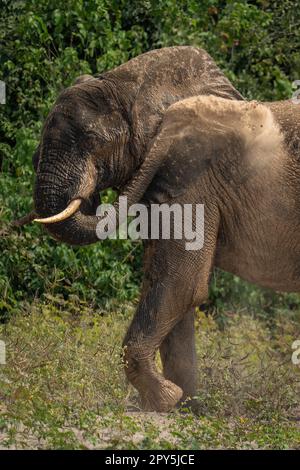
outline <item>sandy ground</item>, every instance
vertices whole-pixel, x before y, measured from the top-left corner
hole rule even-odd
[[[159,430],[159,437],[175,445],[176,443],[176,438],[171,434],[170,429],[171,425],[174,424],[174,420],[171,415],[165,413],[145,412],[128,411],[125,415],[133,419],[137,424],[142,426],[146,423],[153,426]],[[67,428],[64,430],[72,431],[81,445],[85,448],[90,450],[97,449],[103,449],[116,438],[120,439],[120,434],[108,428],[101,428],[99,425],[99,431],[95,437],[93,443],[85,439],[82,431],[73,427]],[[24,428],[21,424],[19,427],[19,431],[15,437],[15,444],[8,447],[3,445],[7,438],[7,434],[0,431],[0,450],[15,450],[23,448],[30,449],[36,449],[45,448],[45,443],[41,440],[37,439],[36,436],[28,434],[26,429],[26,442],[24,448]],[[129,436],[124,435],[124,442],[129,441],[137,446],[145,438],[145,434],[139,431]]]

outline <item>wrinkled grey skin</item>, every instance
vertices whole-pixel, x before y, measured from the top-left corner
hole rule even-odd
[[[109,187],[114,187],[120,190],[130,181],[145,158],[147,148],[158,131],[164,113],[170,105],[181,99],[200,94],[215,94],[222,97],[241,99],[241,96],[224,76],[212,60],[204,51],[191,47],[176,47],[157,50],[141,55],[125,64],[94,79],[88,76],[78,79],[75,85],[65,90],[59,97],[48,117],[43,130],[40,148],[34,158],[34,164],[37,170],[35,193],[35,205],[37,213],[42,217],[55,214],[64,209],[70,200],[80,196],[87,200],[85,210],[65,223],[49,225],[48,230],[57,238],[72,244],[81,245],[97,241],[95,229],[98,219],[89,216],[95,213],[95,202],[98,198],[99,191]]]
[[[204,51],[191,47],[175,47],[148,52],[97,78],[84,77],[60,95],[45,124],[39,148],[34,157],[34,165],[37,173],[34,197],[36,211],[40,217],[47,217],[63,210],[71,200],[80,197],[85,201],[79,212],[66,221],[45,226],[57,239],[73,244],[82,245],[97,241],[95,229],[98,220],[95,214],[99,191],[108,187],[115,188],[128,196],[130,202],[204,203],[205,207],[205,245],[200,251],[185,251],[185,240],[155,240],[145,243],[144,278],[140,302],[124,341],[127,377],[139,392],[145,410],[166,411],[196,392],[196,359],[194,339],[194,308],[207,298],[209,278],[214,265],[253,282],[280,290],[300,290],[300,216],[299,163],[300,107],[290,102],[263,104],[245,102]],[[157,371],[154,360],[157,350],[161,353],[163,375]]]

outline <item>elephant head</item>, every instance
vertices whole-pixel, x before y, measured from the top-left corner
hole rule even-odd
[[[104,81],[85,76],[61,94],[45,123],[39,148],[34,158],[36,177],[34,193],[35,210],[38,215],[38,221],[45,223],[46,228],[54,237],[72,244],[88,244],[96,241],[96,227],[98,219],[95,214],[99,201],[99,192],[108,187],[121,188],[135,169],[135,163],[128,144],[130,136],[129,126],[115,97]]]
[[[166,109],[173,103],[187,97],[202,94],[212,94],[228,98],[243,99],[225,77],[205,51],[191,47],[174,47],[152,51],[142,55],[111,71],[94,78],[86,75],[79,78],[73,85],[62,92],[46,120],[42,133],[40,144],[33,158],[36,175],[34,194],[35,219],[43,223],[49,232],[56,238],[71,244],[82,245],[97,241],[96,228],[99,218],[95,215],[99,200],[100,191],[109,187],[115,188],[127,195],[129,205],[139,201],[148,187],[161,163],[160,156],[151,161],[146,157],[147,149],[154,138]],[[33,216],[21,219],[25,222],[31,220]]]

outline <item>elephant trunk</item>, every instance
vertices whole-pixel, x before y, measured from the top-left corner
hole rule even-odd
[[[91,158],[75,158],[69,155],[69,150],[61,148],[61,144],[55,146],[51,142],[51,146],[45,145],[39,162],[34,193],[34,200],[36,216],[35,220],[45,223],[47,230],[57,239],[73,245],[85,245],[97,241],[96,232],[97,219],[95,215],[96,208],[99,203],[99,198],[97,193],[98,173]],[[61,215],[55,218],[57,214]]]

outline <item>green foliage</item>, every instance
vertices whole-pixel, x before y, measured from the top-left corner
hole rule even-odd
[[[42,124],[58,93],[82,73],[97,73],[114,67],[143,52],[154,48],[182,44],[203,47],[210,53],[239,90],[248,98],[276,100],[289,97],[292,91],[291,82],[300,77],[300,12],[296,1],[288,0],[275,1],[191,0],[63,0],[52,1],[46,0],[3,0],[1,4],[0,33],[0,80],[5,80],[7,87],[7,104],[0,106],[0,192],[1,235],[0,286],[2,292],[0,310],[6,317],[16,310],[21,302],[52,292],[67,296],[76,294],[92,303],[107,302],[109,298],[132,299],[136,296],[140,273],[140,261],[141,247],[127,242],[109,242],[86,248],[77,249],[57,244],[36,227],[29,226],[19,231],[9,229],[9,220],[30,210],[32,206],[32,189],[34,178],[31,162],[31,157],[38,142]],[[263,300],[261,294],[229,276],[220,277],[220,288],[216,283],[212,290],[213,307],[220,307],[228,292],[235,292],[237,297],[249,294]]]

